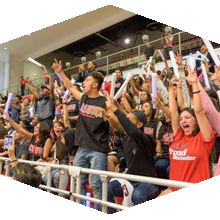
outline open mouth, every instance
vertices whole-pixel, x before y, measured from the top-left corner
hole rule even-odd
[[[62,132],[63,131],[59,130],[55,132],[57,136],[60,136]]]
[[[184,132],[185,133],[189,133],[190,130],[190,126],[188,125],[183,125],[182,128]]]

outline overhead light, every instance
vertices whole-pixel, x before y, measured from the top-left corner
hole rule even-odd
[[[66,62],[65,64],[67,68],[70,68],[71,64],[70,62]]]
[[[95,53],[96,57],[97,58],[101,58],[101,53],[102,52],[98,51]]]
[[[86,63],[86,57],[84,56],[85,57],[81,57],[81,59],[82,63]]]
[[[7,50],[6,46],[4,49]]]
[[[130,39],[126,38],[128,39],[125,39],[125,43],[128,44],[130,43]]]

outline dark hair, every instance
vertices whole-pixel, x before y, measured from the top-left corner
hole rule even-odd
[[[0,127],[0,139],[4,139],[7,134],[7,129],[4,127]]]
[[[98,73],[100,73],[105,77],[107,75],[105,71],[101,70],[97,70]]]
[[[93,63],[94,67],[94,71],[96,69],[97,65],[94,61],[90,61],[92,63]]]
[[[50,138],[50,129],[49,125],[45,122],[40,122],[40,139],[38,143],[38,145],[44,142],[49,138]]]
[[[149,121],[151,121],[153,119],[156,113],[156,109],[153,108],[153,104],[151,102],[147,102],[143,104],[145,104],[148,103],[150,106]]]
[[[82,91],[79,84],[74,84],[74,86],[76,86],[78,91],[82,92]]]
[[[75,147],[75,131],[71,128],[66,127],[64,128],[63,129],[63,136],[65,140],[65,147],[68,153],[71,154],[71,153]]]
[[[186,111],[192,115],[196,120],[197,121],[196,115],[195,114],[194,109],[190,108],[184,108],[180,113],[180,114],[184,112],[185,111]],[[197,125],[195,129],[192,133],[193,136],[196,136],[200,131],[200,129],[198,123],[197,124]]]
[[[32,166],[30,164],[18,163],[12,170],[14,179],[20,182],[31,186],[37,188],[39,188],[40,183],[41,185],[42,177],[39,171],[37,170]]]
[[[29,100],[30,103],[30,99],[27,97],[25,97],[24,100],[26,99]]]
[[[102,77],[99,73],[95,72],[93,72],[88,75],[89,76],[93,77],[98,84],[98,91],[99,91],[101,87],[103,82],[103,78]]]
[[[22,97],[19,95],[14,96],[18,98],[21,100],[22,100]]]
[[[52,138],[52,144],[53,144],[57,141],[57,137],[54,131],[54,125],[57,124],[63,128],[65,127],[63,123],[64,122],[62,122],[58,120],[54,122],[52,126],[51,134]]]
[[[141,92],[145,92],[147,95],[147,102],[151,102],[152,100],[151,95],[149,91],[145,91],[145,90]],[[141,103],[143,106],[144,102],[143,104],[141,100]],[[145,101],[145,103],[146,103],[146,102]]]
[[[138,78],[140,81],[139,83],[138,83],[141,87],[144,82],[143,78],[138,75],[137,74],[134,78],[136,83]]]
[[[129,104],[132,109],[135,109],[135,103],[133,99],[129,93],[127,93],[126,96],[127,100]]]
[[[30,122],[28,120],[24,119],[20,121],[23,123],[23,128],[28,131],[30,130]]]
[[[5,122],[4,118],[0,117],[0,121],[2,121],[5,127]]]

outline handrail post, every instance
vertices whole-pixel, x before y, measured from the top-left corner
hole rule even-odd
[[[108,76],[109,74],[109,56],[107,56],[106,59],[107,64],[106,66],[107,68],[107,72],[106,70]]]
[[[102,183],[102,201],[107,201],[108,199],[108,185],[109,177],[106,175],[100,175],[100,176]],[[107,209],[108,207],[106,205],[102,205],[102,212],[107,213]]]
[[[140,46],[138,46],[138,62],[142,61],[141,60],[140,53]]]
[[[81,194],[81,168],[79,167],[71,166],[69,169],[69,174],[71,177],[72,178],[76,178],[76,194]],[[75,182],[74,180],[74,187],[73,185],[73,181],[72,184],[71,192],[74,193],[75,187]],[[80,199],[78,198],[76,198],[76,203],[80,203]]]
[[[5,161],[6,167],[5,176],[9,176],[9,167],[10,163],[8,159],[6,162]]]
[[[47,172],[47,186],[50,187],[51,187],[52,177],[51,167],[47,167],[48,171]],[[50,192],[50,190],[47,190],[47,192]]]
[[[72,176],[70,176],[70,190],[71,194],[70,199],[72,202],[74,199],[73,193],[75,192],[75,178]]]
[[[2,175],[3,162],[4,161],[0,160],[0,175]]]

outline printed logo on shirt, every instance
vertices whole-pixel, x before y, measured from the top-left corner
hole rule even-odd
[[[154,133],[154,129],[149,127],[144,127],[144,133],[146,134],[153,135]]]
[[[170,134],[167,133],[163,135],[163,140],[162,140],[164,144],[164,145],[168,145],[172,143],[174,140],[174,138],[173,133],[168,133]]]
[[[115,86],[115,88],[120,88],[121,87],[121,83],[116,83]]]
[[[187,145],[185,144],[178,146],[177,148],[173,150],[173,149],[170,148],[169,150],[170,156],[173,155],[173,160],[186,161],[192,161],[196,160],[197,157],[194,157],[187,154],[188,149],[186,149],[182,150],[183,146]]]
[[[67,106],[68,113],[69,112],[74,112],[76,108],[76,104],[71,104]]]
[[[98,117],[102,118],[103,116],[103,114],[100,107],[90,105],[83,103],[80,109],[80,114],[83,116],[91,118],[98,118]]]
[[[133,151],[133,155],[135,155],[137,151],[137,149],[134,149]]]

